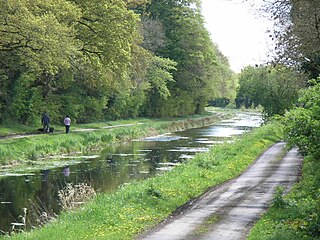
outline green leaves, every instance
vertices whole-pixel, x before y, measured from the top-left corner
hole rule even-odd
[[[320,111],[320,83],[304,91],[299,101],[300,108],[299,106],[289,112],[285,116],[284,122],[285,128],[286,138],[291,147],[296,146],[298,147],[300,152],[304,155],[312,154],[316,157],[320,156]]]
[[[23,109],[31,109],[27,104],[27,100],[19,101],[17,94],[11,93],[19,76],[33,74],[34,78],[26,78],[25,86],[35,89],[46,103],[47,112],[56,114],[60,111],[67,111],[61,107],[57,111],[56,106],[69,106],[63,100],[72,98],[72,102],[78,102],[79,95],[94,102],[99,102],[99,113],[103,110],[107,97],[111,91],[118,90],[124,85],[129,85],[128,80],[130,70],[132,47],[139,40],[138,25],[139,17],[134,12],[127,9],[126,3],[122,0],[111,1],[97,0],[84,1],[52,0],[43,1],[39,0],[9,0],[0,2],[0,54],[5,61],[0,62],[0,69],[10,69],[5,73],[8,74],[7,82],[2,84],[7,87],[1,95],[9,94],[15,104],[12,108]],[[32,114],[41,114],[41,106],[36,105],[32,107]],[[15,119],[20,119],[21,115],[17,109]],[[28,92],[28,89],[21,89],[22,84],[19,88],[21,92]],[[74,116],[84,114],[77,112]],[[31,112],[24,111],[28,116]],[[39,113],[33,113],[36,108]],[[69,111],[74,112],[74,107]],[[78,111],[84,108],[79,107]]]
[[[13,116],[0,116],[0,121],[10,118],[18,119],[24,123],[31,121],[22,115],[30,115],[34,119],[42,114],[43,108],[56,119],[69,112],[71,117],[78,118],[82,121],[90,121],[94,119],[126,117],[145,115],[179,116],[202,112],[209,98],[234,95],[234,81],[227,61],[212,42],[204,24],[199,0],[186,0],[182,1],[166,0],[162,1],[136,0],[8,0],[0,2],[0,66],[1,79],[0,106],[1,112],[12,112]],[[98,116],[87,116],[93,111]],[[34,96],[34,100],[27,100],[30,95]]]
[[[68,2],[60,0],[58,1],[32,1],[21,0],[17,1],[9,1],[0,2],[0,51],[10,51],[17,55],[22,63],[28,66],[31,71],[36,72],[46,71],[52,74],[56,74],[60,68],[69,67],[69,59],[76,49],[74,36],[75,34],[73,26],[80,14],[79,9]],[[62,8],[63,14],[60,13]]]
[[[160,58],[158,57],[154,57],[148,72],[149,72],[147,76],[148,81],[153,89],[163,98],[165,99],[170,96],[170,92],[167,86],[167,82],[172,81],[170,82],[174,81],[172,74],[171,75],[172,70],[175,70],[176,63],[169,59]]]
[[[267,118],[277,114],[282,115],[286,112],[284,111],[291,109],[298,99],[298,92],[303,87],[301,83],[301,76],[300,76],[290,69],[280,65],[273,67],[263,66],[255,68],[250,66],[244,69],[241,73],[239,80],[240,88],[238,92],[237,99],[238,103],[244,104],[248,108],[253,105],[255,106],[261,105],[264,109]]]
[[[138,33],[137,22],[138,24],[138,17],[134,12],[127,9],[125,3],[121,0],[111,1],[93,0],[91,1],[74,1],[78,4],[82,11],[82,16],[77,25],[78,37],[81,41],[83,45],[81,50],[85,56],[91,59],[97,58],[102,62],[104,66],[110,69],[118,75],[125,75],[131,56],[131,47]]]
[[[222,95],[228,95],[227,91],[221,94],[219,93],[218,82],[224,82],[226,79],[223,75],[226,69],[222,67],[218,69],[217,65],[226,63],[222,59],[218,57],[217,48],[213,45],[208,32],[204,26],[204,20],[201,14],[200,1],[192,0],[178,1],[170,0],[164,1],[153,1],[147,9],[150,20],[162,23],[162,27],[166,38],[160,37],[164,40],[158,44],[155,53],[164,58],[169,58],[177,63],[176,70],[173,74],[175,82],[170,83],[168,86],[171,96],[165,100],[157,102],[162,114],[174,116],[198,113],[202,112],[206,104],[208,99]],[[162,36],[159,28],[158,35]]]

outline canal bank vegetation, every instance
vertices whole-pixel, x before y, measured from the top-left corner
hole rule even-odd
[[[320,117],[319,113],[320,105],[320,84],[314,81],[309,83],[314,85],[307,90],[303,91],[296,107],[286,114],[284,120],[284,127],[285,136],[289,146],[298,147],[301,155],[305,156],[302,172],[302,177],[300,182],[294,186],[293,190],[285,197],[281,191],[277,193],[275,202],[270,210],[258,223],[254,228],[249,238],[251,240],[272,240],[270,239],[283,240],[300,239],[311,240],[320,239],[320,172]]]
[[[277,124],[269,124],[254,130],[231,143],[226,143],[211,148],[209,152],[197,154],[194,159],[186,163],[176,167],[170,171],[146,180],[138,181],[123,185],[115,192],[111,194],[99,194],[81,208],[68,212],[64,212],[54,220],[48,223],[45,227],[32,230],[29,232],[18,234],[13,234],[10,239],[106,239],[110,240],[115,239],[132,239],[146,230],[154,226],[176,211],[185,204],[204,193],[207,189],[217,185],[239,175],[264,151],[274,143],[282,139],[283,135],[281,125]],[[1,238],[8,238],[4,236]]]
[[[7,165],[21,166],[22,167],[40,165],[47,165],[50,159],[58,159],[63,154],[85,154],[100,150],[107,145],[121,143],[143,137],[197,127],[206,126],[210,124],[235,115],[235,111],[225,111],[224,113],[214,112],[207,112],[201,115],[194,115],[188,118],[148,119],[144,119],[122,120],[103,123],[96,123],[73,126],[71,128],[71,133],[65,135],[62,129],[59,133],[49,134],[25,135],[20,138],[9,138],[1,140],[0,151],[0,165],[4,166]],[[21,128],[14,128],[15,131]],[[13,133],[13,130],[8,131]]]
[[[266,115],[281,114],[285,115],[285,140],[293,147],[298,147],[300,153],[305,157],[302,169],[302,176],[300,181],[287,196],[283,195],[281,188],[277,191],[274,204],[253,229],[248,239],[253,240],[282,240],[303,239],[310,240],[320,239],[320,160],[320,68],[319,19],[320,1],[312,1],[302,0],[296,1],[276,0],[264,1],[264,6],[262,7],[274,22],[274,29],[269,36],[275,40],[274,58],[271,65],[254,68],[247,68],[241,73],[247,76],[240,76],[239,82],[240,86],[237,98],[249,106],[258,103],[265,107]],[[280,70],[275,76],[274,72],[276,69]],[[299,101],[295,98],[301,97]]]

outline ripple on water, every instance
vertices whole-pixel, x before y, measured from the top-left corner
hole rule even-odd
[[[194,153],[203,152],[207,152],[210,150],[207,148],[203,148],[205,147],[199,148],[195,148],[181,147],[177,147],[177,148],[166,150],[169,152],[185,152]]]
[[[147,141],[164,142],[175,141],[184,139],[188,139],[188,137],[184,137],[176,135],[166,134],[162,135],[161,135],[150,137],[148,137],[141,140],[143,141]]]
[[[194,157],[194,155],[182,154],[178,157],[181,159],[193,159]]]

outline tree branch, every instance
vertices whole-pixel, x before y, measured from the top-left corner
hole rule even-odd
[[[96,34],[97,33],[90,25],[80,21],[78,21],[78,23],[88,28],[94,33]]]

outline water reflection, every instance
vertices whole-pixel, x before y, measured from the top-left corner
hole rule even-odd
[[[60,208],[58,201],[58,190],[62,189],[68,183],[80,184],[81,183],[86,183],[92,186],[97,192],[111,192],[117,189],[119,185],[129,182],[135,179],[144,179],[160,172],[158,171],[167,171],[180,164],[193,158],[196,153],[208,151],[209,147],[227,141],[232,141],[232,136],[241,134],[253,127],[259,126],[261,122],[261,116],[253,114],[239,114],[236,118],[222,122],[211,126],[146,138],[117,146],[110,146],[104,149],[99,155],[89,156],[63,156],[64,160],[70,162],[64,166],[51,169],[44,169],[38,172],[13,174],[7,173],[0,180],[0,230],[9,231],[12,222],[20,222],[19,217],[22,213],[22,208],[34,209],[46,211],[51,214],[60,212]],[[35,222],[37,217],[30,214],[29,221]]]
[[[65,177],[69,177],[70,173],[70,169],[69,166],[65,166],[63,170],[63,174]]]

